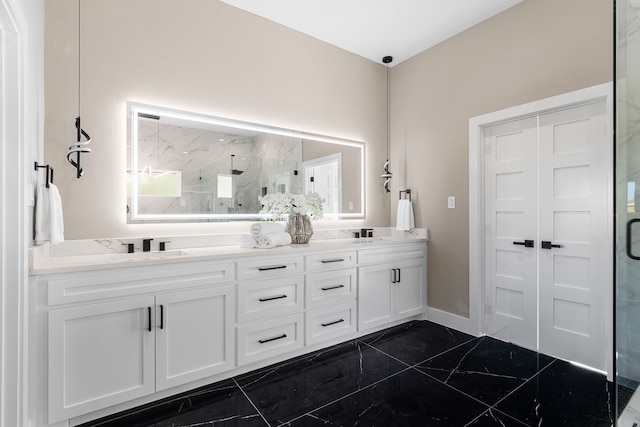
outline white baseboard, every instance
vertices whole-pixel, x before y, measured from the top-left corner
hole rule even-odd
[[[427,307],[426,315],[428,320],[441,325],[475,336],[479,336],[479,329],[477,325],[473,324],[472,320],[466,317],[461,316],[431,307]]]

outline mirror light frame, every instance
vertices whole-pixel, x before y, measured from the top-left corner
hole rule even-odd
[[[241,121],[196,113],[187,112],[128,101],[127,106],[127,116],[130,120],[130,150],[131,171],[139,170],[138,159],[138,120],[140,114],[178,119],[205,124],[266,133],[340,145],[360,148],[360,212],[352,213],[324,214],[324,219],[360,219],[365,218],[365,146],[363,142],[339,138]],[[260,220],[270,219],[271,215],[257,214],[151,214],[138,212],[138,191],[139,187],[138,174],[132,172],[131,183],[131,201],[130,222],[172,222],[203,221],[213,220],[217,221],[228,220]]]

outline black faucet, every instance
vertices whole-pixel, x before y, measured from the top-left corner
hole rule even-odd
[[[143,252],[150,252],[151,248],[151,241],[154,239],[150,238],[145,238],[147,239],[143,239]]]

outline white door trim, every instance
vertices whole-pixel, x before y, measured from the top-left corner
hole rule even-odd
[[[610,213],[607,217],[607,253],[613,254],[613,88],[613,84],[611,82],[599,85],[525,104],[475,117],[469,119],[469,302],[469,326],[465,329],[476,335],[484,334],[484,239],[484,206],[483,127],[510,119],[515,119],[584,103],[598,99],[604,99],[607,107],[607,133],[611,139],[607,152],[608,177],[607,188],[607,209]],[[605,261],[608,269],[606,289],[607,301],[606,328],[607,332],[607,373],[610,380],[612,378],[613,352],[613,255]]]

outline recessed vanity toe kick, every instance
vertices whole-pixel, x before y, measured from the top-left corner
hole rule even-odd
[[[76,425],[295,357],[413,319],[424,319],[426,304],[426,239],[375,240],[369,244],[351,240],[323,242],[271,251],[230,249],[226,256],[222,248],[214,248],[207,257],[206,250],[180,250],[180,256],[154,258],[134,257],[122,264],[127,255],[102,257],[110,265],[88,269],[86,261],[74,271],[70,262],[62,263],[62,272],[32,270],[31,280],[33,299],[30,313],[34,345],[30,347],[35,394],[29,399],[35,426]]]

